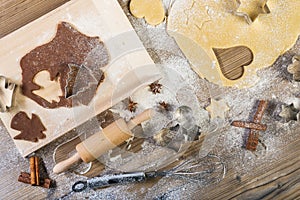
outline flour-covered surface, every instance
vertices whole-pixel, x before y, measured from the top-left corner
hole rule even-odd
[[[21,154],[25,157],[59,137],[92,117],[109,108],[122,99],[126,98],[138,87],[149,84],[159,78],[154,64],[116,0],[108,1],[79,0],[69,2],[29,24],[5,37],[0,39],[0,74],[18,85],[23,85],[15,91],[14,105],[8,112],[0,113],[0,117],[13,139],[20,132],[11,127],[12,118],[19,112],[23,111],[29,115],[34,114],[40,118],[46,130],[44,139],[34,143],[21,140],[13,140]],[[52,106],[52,97],[61,99],[57,94],[57,90],[65,90],[61,94],[65,96],[63,101],[69,101],[67,107]],[[89,70],[81,70],[82,63],[87,66],[98,66],[97,62],[101,63],[101,72],[96,69],[98,75],[91,74]],[[55,87],[54,81],[47,83],[49,76],[40,76],[41,71],[49,72],[52,80],[56,75],[60,87]],[[88,35],[96,36],[93,41],[98,41],[94,44],[102,44],[99,40],[103,41],[102,46],[93,45],[91,40],[84,40]],[[114,91],[112,98],[112,92],[117,85],[123,87],[118,91]],[[90,89],[90,94],[82,93],[85,87]],[[132,75],[132,71],[139,71],[138,76]],[[59,49],[63,46],[73,53],[66,53],[66,49]],[[109,17],[103,10],[109,13],[113,13],[113,17]],[[51,65],[60,66],[59,72]],[[142,64],[149,67],[140,70]],[[68,42],[65,37],[74,39]],[[106,49],[104,54],[99,48]],[[125,74],[130,78],[122,79]],[[80,101],[84,99],[89,100],[86,102]],[[71,91],[69,86],[74,87]],[[36,91],[41,95],[37,96]],[[92,86],[95,81],[96,85]],[[26,84],[34,82],[34,84]]]
[[[292,76],[288,73],[286,68],[292,61],[293,55],[300,54],[300,41],[289,51],[277,59],[273,66],[262,70],[258,74],[261,78],[257,85],[248,89],[223,88],[199,78],[197,74],[192,71],[188,63],[172,38],[168,36],[165,30],[166,22],[154,27],[146,24],[144,20],[134,18],[128,10],[128,0],[118,0],[124,11],[154,61],[161,67],[167,67],[177,72],[182,78],[183,82],[187,85],[186,90],[182,89],[183,94],[178,94],[176,100],[172,99],[174,93],[168,90],[160,95],[155,96],[145,89],[139,90],[150,100],[142,102],[141,96],[133,95],[134,101],[140,101],[140,109],[154,104],[156,96],[159,100],[170,101],[178,106],[181,102],[188,101],[185,94],[192,94],[196,96],[198,102],[194,102],[192,107],[201,111],[210,104],[210,98],[221,99],[227,103],[229,110],[225,114],[225,120],[209,120],[201,125],[202,130],[207,136],[199,153],[202,158],[200,165],[203,170],[208,168],[217,173],[218,180],[212,178],[212,174],[207,173],[198,181],[170,176],[144,183],[122,185],[96,190],[87,190],[83,192],[70,194],[66,199],[227,199],[231,198],[242,199],[260,199],[264,197],[274,198],[274,193],[278,199],[292,199],[300,196],[298,183],[299,179],[300,157],[299,137],[300,131],[299,122],[293,121],[286,123],[278,115],[282,104],[291,104],[295,96],[300,96],[299,83],[292,82]],[[1,199],[54,199],[62,196],[70,192],[72,185],[79,180],[85,180],[86,177],[69,172],[58,175],[53,174],[52,170],[55,164],[52,158],[55,148],[59,145],[79,134],[98,131],[99,125],[92,119],[65,136],[56,140],[42,149],[35,153],[44,160],[51,179],[56,181],[56,188],[49,190],[16,182],[20,171],[29,171],[29,164],[27,159],[23,159],[15,147],[5,128],[0,129],[1,134],[0,141],[2,145],[1,151],[2,161],[0,165],[1,182],[2,188],[0,189]],[[247,134],[247,130],[230,126],[230,122],[234,120],[251,121],[254,115],[258,99],[268,100],[270,104],[261,121],[269,127],[266,132],[260,132],[261,141],[266,145],[266,150],[260,143],[257,151],[253,153],[244,149],[245,139]],[[105,157],[106,161],[110,161],[112,167],[124,166],[134,168],[134,164],[145,169],[154,168],[158,158],[161,159],[163,154],[176,156],[176,152],[155,146],[148,140],[143,144],[140,152],[131,154],[126,158],[118,160],[120,158]],[[218,168],[221,161],[226,167],[226,172],[223,179],[223,171]],[[206,154],[218,156],[219,160],[207,160]],[[121,115],[130,115],[130,112],[124,111]],[[165,0],[165,5],[169,5],[170,1]],[[134,163],[134,158],[139,161]],[[111,172],[110,168],[106,173]]]

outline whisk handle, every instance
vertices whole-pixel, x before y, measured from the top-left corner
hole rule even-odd
[[[97,177],[87,180],[88,187],[92,189],[102,188],[105,187],[117,184],[123,184],[128,183],[141,182],[146,180],[146,174],[143,172],[135,172],[131,173],[126,173],[118,174],[106,175],[99,177]]]

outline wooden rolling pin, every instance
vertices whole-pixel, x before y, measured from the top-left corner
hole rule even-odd
[[[105,128],[101,131],[94,134],[76,146],[76,151],[77,151],[74,155],[67,159],[55,165],[53,169],[53,173],[59,173],[63,172],[67,170],[74,164],[80,161],[84,161],[84,162],[88,163],[96,159],[105,153],[119,145],[133,136],[131,132],[132,129],[139,124],[153,117],[154,113],[153,109],[148,109],[127,123],[126,123],[124,119],[120,119],[114,122]]]

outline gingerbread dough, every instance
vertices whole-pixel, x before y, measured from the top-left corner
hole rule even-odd
[[[144,17],[147,23],[148,23],[151,25],[157,25],[161,23],[164,20],[165,16],[165,11],[163,5],[162,0],[131,0],[130,5],[130,10],[133,15],[138,18],[142,18]]]
[[[56,34],[52,41],[34,49],[22,58],[20,63],[22,71],[22,91],[24,95],[30,98],[45,108],[70,107],[84,104],[87,105],[93,98],[99,85],[104,80],[104,72],[100,69],[108,64],[110,57],[104,43],[97,37],[90,37],[81,33],[70,24],[66,22],[63,22],[58,25]],[[56,94],[62,93],[59,99],[47,98],[45,100],[45,95],[50,94],[43,91],[48,89],[43,87],[45,85],[38,85],[33,78],[43,71],[48,71],[50,75],[50,81],[60,80],[59,81],[61,91],[57,91]],[[39,83],[44,82],[40,80],[37,82]]]
[[[269,13],[264,10],[255,10],[251,11],[244,9],[249,4],[253,5],[253,1],[263,4],[267,1],[255,0],[241,0],[241,6],[236,8],[236,0],[221,1],[193,0],[182,0],[174,3],[169,16],[168,23],[168,31],[174,38],[186,56],[190,61],[194,70],[203,78],[217,84],[226,86],[249,87],[255,84],[259,80],[256,75],[257,70],[271,65],[279,56],[292,47],[300,33],[300,0],[270,0],[266,3]],[[253,54],[253,60],[249,65],[244,67],[243,75],[239,78],[235,80],[230,80],[223,75],[220,66],[213,49],[227,49],[238,46],[242,46],[250,49]],[[246,12],[246,14],[253,18],[253,22],[250,24],[242,17],[235,14],[237,12]],[[252,6],[249,7],[253,9],[259,9]]]
[[[12,119],[11,124],[11,128],[20,131],[20,134],[15,136],[14,139],[19,140],[24,140],[34,142],[38,142],[39,139],[43,139],[47,137],[46,136],[43,132],[47,130],[46,129],[40,119],[36,114],[32,114],[32,118],[30,119],[25,112],[18,112]]]

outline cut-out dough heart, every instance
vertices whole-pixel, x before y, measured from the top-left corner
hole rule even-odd
[[[189,60],[193,68],[202,78],[206,78],[209,81],[222,86],[235,86],[241,88],[250,87],[257,83],[259,79],[256,74],[259,69],[266,67],[271,66],[279,56],[292,47],[296,41],[300,32],[300,0],[269,0],[267,3],[271,13],[264,15],[259,15],[250,25],[242,18],[232,13],[235,8],[233,4],[234,0],[228,1],[186,0],[182,0],[174,2],[168,18],[168,33],[173,36],[185,55]],[[236,80],[230,80],[223,75],[213,48],[229,48],[237,46],[247,46],[253,53],[253,62],[245,68],[243,76]]]
[[[59,77],[56,78],[56,80],[51,80],[50,78],[50,74],[48,71],[44,70],[35,75],[33,82],[40,86],[40,89],[36,90],[33,91],[33,93],[41,97],[46,100],[50,103],[54,102],[52,101],[59,102],[60,100],[60,96],[62,96],[63,95],[59,81]]]
[[[144,17],[147,23],[148,23],[151,25],[157,25],[161,23],[164,20],[165,16],[165,12],[162,1],[160,0],[131,0],[130,5],[130,10],[133,15],[134,16],[138,18],[142,18]]]
[[[243,46],[237,46],[239,47],[234,47],[226,49],[221,49],[213,48],[213,50],[216,56],[220,66],[223,75],[227,78],[231,80],[236,80],[243,76],[244,70],[244,66],[248,66],[253,60],[253,54],[251,50],[247,47]]]

